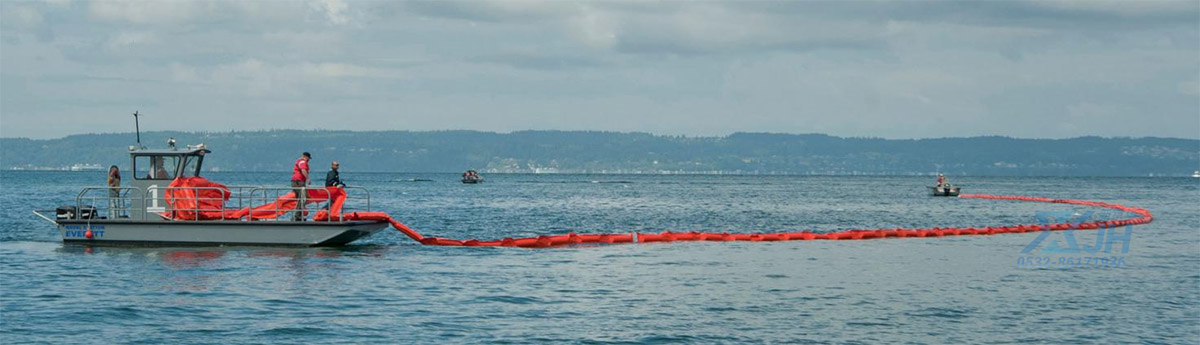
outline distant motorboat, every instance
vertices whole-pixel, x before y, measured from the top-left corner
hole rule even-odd
[[[932,196],[958,196],[960,192],[960,187],[955,187],[948,184],[942,184],[944,185],[933,186],[929,186]]]
[[[484,180],[478,174],[475,170],[469,170],[464,172],[462,176],[461,182],[465,184],[473,184],[482,183]]]
[[[1197,170],[1196,172],[1195,170],[1191,176],[1191,177],[1196,178],[1200,178],[1200,170]]]
[[[937,184],[934,186],[929,186],[932,196],[958,196],[961,188],[952,186],[950,182],[947,180],[943,174],[939,173],[937,177]]]

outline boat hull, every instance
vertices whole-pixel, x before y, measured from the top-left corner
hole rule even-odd
[[[172,221],[94,220],[61,220],[57,222],[63,241],[69,243],[129,245],[177,245],[200,246],[238,245],[255,246],[340,246],[373,234],[388,226],[388,222],[376,221],[317,222],[265,221],[256,222],[238,221]],[[86,237],[90,228],[91,238]]]
[[[958,196],[960,192],[960,187],[951,187],[949,188],[932,186],[930,187],[932,196],[946,196],[951,197]]]

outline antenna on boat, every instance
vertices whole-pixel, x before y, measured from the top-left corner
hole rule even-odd
[[[145,147],[141,145],[140,140],[140,126],[138,118],[140,114],[135,109],[135,113],[132,114],[135,118],[135,128],[138,147],[143,148]]]

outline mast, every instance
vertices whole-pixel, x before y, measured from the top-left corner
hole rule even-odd
[[[135,109],[135,113],[132,114],[135,118],[135,128],[137,139],[137,143],[139,147],[143,147],[140,142],[140,125],[138,120],[139,114]]]

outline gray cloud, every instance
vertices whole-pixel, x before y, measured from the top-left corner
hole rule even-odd
[[[201,2],[0,2],[0,136],[56,137],[73,133],[128,131],[128,113],[136,109],[148,114],[148,128],[211,130],[282,128],[523,130],[527,129],[591,129],[719,136],[735,131],[810,132],[895,138],[994,134],[1027,137],[1062,137],[1083,135],[1200,137],[1200,2],[1038,2],[1034,1],[942,2],[360,2],[329,0],[302,2],[205,1]]]

